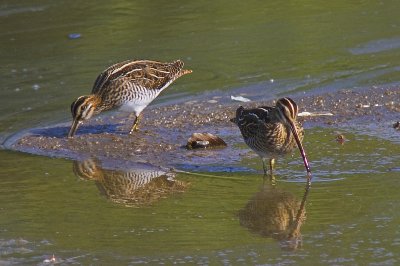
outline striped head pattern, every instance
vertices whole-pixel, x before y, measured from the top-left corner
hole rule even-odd
[[[80,161],[74,161],[73,166],[73,171],[76,176],[83,179],[95,179],[97,174],[99,173],[99,170],[97,166],[98,163],[93,159],[86,159],[88,160]]]
[[[281,121],[290,126],[292,132],[303,159],[304,165],[307,171],[309,181],[310,179],[311,181],[311,172],[307,157],[306,156],[304,149],[300,140],[298,134],[297,130],[294,124],[297,118],[298,112],[298,107],[297,105],[292,99],[288,98],[281,98],[276,102],[277,113],[281,120]]]
[[[97,99],[92,95],[84,95],[86,96],[81,96],[76,99],[71,105],[71,113],[73,118],[73,122],[71,126],[71,128],[69,132],[68,137],[73,137],[75,134],[78,127],[80,123],[84,120],[90,119],[95,112],[97,104]]]
[[[84,95],[86,96],[81,96],[76,99],[71,105],[71,112],[73,119],[84,120],[90,119],[93,114],[94,114],[95,106],[92,99],[92,96],[88,95]]]
[[[298,107],[296,103],[290,98],[282,98],[277,101],[276,106],[278,113],[278,115],[281,120],[282,121],[287,123],[285,124],[290,124],[290,122],[294,122],[296,120],[298,113]]]

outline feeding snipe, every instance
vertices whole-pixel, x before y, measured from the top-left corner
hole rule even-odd
[[[83,179],[94,180],[98,188],[102,194],[112,201],[127,206],[137,206],[148,205],[168,196],[178,192],[184,192],[189,184],[185,182],[175,179],[175,174],[170,172],[163,171],[162,169],[154,168],[149,165],[139,163],[125,170],[114,170],[103,168],[97,159],[92,158],[81,162],[75,161],[73,165],[73,170],[76,176]]]
[[[85,120],[91,118],[93,114],[97,114],[103,111],[118,108],[122,110],[135,113],[135,120],[132,128],[130,134],[137,130],[141,112],[149,104],[166,88],[174,81],[183,75],[191,73],[192,71],[183,69],[184,63],[179,60],[169,63],[145,60],[128,60],[111,66],[101,73],[97,78],[94,84],[91,95],[79,96],[71,105],[71,112],[73,117],[73,121],[69,132],[68,137],[73,137],[76,132],[79,125]]]
[[[277,101],[276,106],[272,107],[265,106],[252,109],[244,109],[242,106],[237,109],[236,116],[232,121],[236,123],[240,130],[246,144],[262,158],[263,164],[264,174],[267,174],[266,158],[269,158],[269,162],[270,174],[273,175],[273,170],[275,157],[291,152],[297,145],[300,151],[306,169],[309,177],[311,176],[311,172],[305,152],[302,145],[302,141],[304,136],[304,131],[300,123],[296,121],[298,110],[297,104],[291,98],[282,98]]]

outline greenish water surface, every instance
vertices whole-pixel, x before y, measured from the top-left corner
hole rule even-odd
[[[156,101],[167,103],[175,99],[216,90],[245,92],[250,99],[270,99],[295,92],[318,89],[331,90],[376,85],[399,84],[400,2],[394,1],[287,1],[215,1],[211,2],[197,1],[4,1],[0,3],[0,74],[0,140],[23,129],[70,120],[69,105],[76,96],[89,93],[97,74],[110,64],[130,58],[144,58],[169,61],[181,58],[194,73],[177,81]],[[277,237],[263,235],[244,226],[239,214],[255,196],[264,193],[260,159],[254,156],[246,156],[234,166],[235,171],[203,172],[194,175],[179,173],[175,179],[188,185],[184,191],[169,194],[147,206],[128,207],[107,197],[102,186],[94,180],[84,180],[74,174],[72,161],[31,155],[4,150],[0,150],[0,264],[44,265],[54,253],[57,262],[68,264],[122,264],[151,263],[232,264],[329,265],[380,264],[395,265],[400,261],[399,197],[400,150],[398,138],[384,139],[372,134],[368,136],[356,127],[342,129],[349,140],[343,146],[336,143],[331,129],[307,128],[305,145],[316,176],[306,204],[306,221],[301,227],[302,243],[295,248],[285,248]],[[278,161],[276,189],[300,201],[304,192],[304,170],[297,155]],[[79,32],[80,38],[68,37]]]
[[[350,264],[370,262],[395,264],[400,250],[399,216],[398,167],[400,148],[385,140],[377,140],[367,136],[347,134],[349,140],[343,147],[332,140],[332,130],[315,129],[306,142],[315,173],[314,183],[307,199],[305,222],[300,229],[302,243],[295,249],[284,248],[282,241],[271,236],[263,236],[261,232],[247,228],[238,214],[262,189],[261,163],[258,158],[247,162],[243,160],[239,165],[252,168],[259,172],[207,173],[194,175],[178,174],[175,179],[188,184],[186,191],[179,193],[172,193],[148,206],[129,207],[109,200],[94,181],[81,179],[73,173],[72,161],[32,156],[2,151],[2,164],[13,170],[2,176],[0,192],[1,208],[1,238],[2,260],[15,263],[40,263],[52,255],[66,263],[91,264],[117,262],[123,264],[147,263],[254,264]],[[278,161],[276,189],[300,201],[304,192],[305,184],[299,158],[286,158]],[[371,157],[360,152],[361,148],[373,144],[381,148]],[[263,220],[269,218],[255,206],[255,213]]]

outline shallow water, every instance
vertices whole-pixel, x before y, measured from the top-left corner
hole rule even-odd
[[[348,140],[343,146],[334,141],[336,132],[332,129],[307,128],[305,145],[312,164],[314,182],[306,203],[306,221],[301,227],[301,242],[294,251],[275,237],[262,235],[244,226],[239,213],[259,195],[274,195],[261,178],[261,161],[243,145],[236,148],[243,154],[241,162],[218,166],[196,168],[192,164],[181,168],[187,171],[197,170],[196,174],[178,173],[163,183],[169,188],[158,189],[159,195],[146,204],[126,192],[123,181],[119,186],[111,182],[114,190],[107,190],[107,177],[133,178],[132,169],[108,169],[106,165],[96,166],[95,179],[84,179],[72,170],[81,162],[30,155],[4,150],[0,150],[0,264],[43,264],[55,254],[55,262],[86,264],[186,263],[213,264],[327,264],[336,265],[359,264],[396,264],[400,259],[399,203],[398,183],[400,155],[399,138],[364,121],[339,128]],[[399,1],[366,1],[354,4],[344,1],[320,4],[308,2],[296,3],[273,1],[267,3],[231,1],[229,7],[220,0],[206,5],[199,2],[161,1],[110,3],[104,0],[94,3],[62,1],[21,2],[3,1],[0,5],[1,42],[0,139],[24,129],[70,120],[69,105],[76,96],[88,93],[97,74],[108,65],[129,58],[148,58],[169,61],[180,57],[194,73],[175,82],[157,101],[167,103],[183,96],[217,90],[230,90],[234,93],[246,92],[251,99],[268,99],[294,92],[317,89],[328,90],[374,85],[399,84]],[[305,188],[304,169],[297,153],[292,157],[278,160],[276,176],[276,195],[287,195],[299,203]],[[68,38],[73,33],[81,34],[80,38]],[[155,195],[151,190],[146,190],[143,195]]]
[[[400,149],[388,141],[344,132],[348,140],[343,146],[333,140],[335,136],[331,129],[312,129],[308,135],[306,144],[314,173],[313,185],[307,199],[305,223],[301,227],[297,250],[271,235],[262,234],[266,229],[249,229],[239,214],[260,193],[269,198],[268,203],[283,193],[292,200],[300,202],[305,189],[304,171],[298,155],[278,160],[276,176],[277,182],[274,195],[262,178],[260,160],[256,157],[245,158],[234,167],[249,168],[253,171],[222,172],[186,174],[180,173],[173,177],[175,181],[184,183],[184,189],[170,190],[157,199],[149,199],[149,204],[145,203],[146,197],[134,204],[116,200],[104,191],[124,191],[129,189],[129,182],[102,182],[101,179],[117,180],[125,171],[89,166],[97,171],[91,180],[75,173],[77,162],[26,155],[2,151],[3,164],[15,170],[2,177],[0,193],[1,206],[1,240],[0,245],[3,261],[39,264],[55,254],[57,261],[82,264],[118,262],[124,264],[144,262],[153,263],[235,263],[307,264],[312,263],[340,264],[397,262],[400,239],[398,228],[400,208],[397,179],[399,174]],[[270,219],[263,211],[262,203],[252,209],[261,221]],[[368,156],[359,151],[373,144],[381,147]],[[137,167],[135,176],[146,176]],[[17,167],[22,164],[30,167]]]

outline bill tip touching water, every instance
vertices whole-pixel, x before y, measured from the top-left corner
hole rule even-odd
[[[79,126],[84,120],[88,120],[95,114],[99,114],[100,112],[118,108],[124,111],[135,113],[135,119],[132,127],[129,133],[132,134],[137,131],[141,116],[142,111],[165,89],[178,78],[187,74],[192,73],[193,70],[183,69],[184,63],[180,60],[165,63],[156,61],[146,60],[128,60],[113,65],[102,72],[97,78],[95,82],[90,95],[80,96],[71,104],[71,112],[73,121],[67,137],[71,138],[74,136]]]

